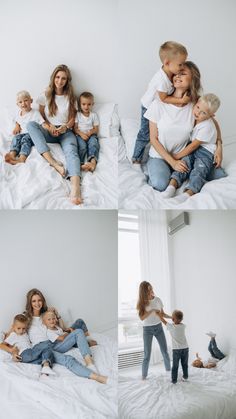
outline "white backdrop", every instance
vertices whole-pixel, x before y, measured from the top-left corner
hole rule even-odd
[[[96,102],[116,101],[117,86],[114,82],[116,67],[116,41],[115,36],[117,0],[49,0],[20,0],[0,1],[0,30],[1,56],[0,77],[1,81],[0,110],[6,106],[11,106],[15,104],[16,91],[28,89],[35,99],[48,85],[50,76],[54,68],[59,64],[66,64],[71,69],[74,87],[77,93],[87,90],[94,92]]]
[[[236,288],[235,273],[236,224],[236,210],[230,211],[190,211],[190,224],[170,237],[172,278],[175,285],[175,301],[173,301],[173,309],[178,308],[184,311],[184,323],[186,323],[191,353],[199,351],[203,356],[207,355],[208,338],[204,333],[211,329],[217,333],[217,340],[222,350],[228,353],[230,347],[236,348],[236,338],[233,326],[236,314],[235,303]]]
[[[118,84],[120,88],[118,98],[121,117],[139,117],[140,107],[140,99],[146,89],[148,83],[161,64],[158,55],[159,45],[168,40],[174,40],[183,44],[187,47],[189,54],[188,58],[198,65],[202,74],[202,83],[206,92],[213,92],[220,97],[222,104],[220,109],[217,113],[217,117],[221,124],[224,137],[233,136],[236,132],[234,124],[235,116],[234,93],[236,89],[236,84],[234,70],[236,66],[235,46],[236,32],[235,20],[236,12],[236,0],[185,0],[173,1],[151,0],[119,0],[119,75]]]
[[[28,290],[35,287],[41,290],[45,296],[49,305],[55,306],[64,317],[74,319],[81,317],[87,321],[90,330],[101,332],[117,326],[117,211],[91,211],[87,210],[79,213],[71,211],[35,211],[30,212],[16,211],[1,211],[0,224],[0,263],[1,269],[0,292],[1,296],[0,319],[0,330],[5,330],[9,325],[14,315],[23,311],[25,304],[25,295]]]

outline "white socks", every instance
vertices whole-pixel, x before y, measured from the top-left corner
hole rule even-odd
[[[174,197],[176,193],[176,188],[172,185],[168,185],[165,191],[161,192],[161,196],[166,199]]]
[[[41,374],[50,375],[54,375],[55,377],[56,373],[48,366],[43,366],[41,370]]]

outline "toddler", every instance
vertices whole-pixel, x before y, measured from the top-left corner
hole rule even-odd
[[[144,117],[145,112],[155,98],[164,102],[176,105],[187,104],[190,100],[186,93],[182,98],[177,98],[170,96],[174,89],[172,81],[173,76],[179,73],[183,67],[188,55],[186,48],[182,45],[175,42],[169,41],[160,46],[159,53],[160,59],[162,63],[162,67],[157,72],[151,80],[145,93],[141,99],[141,122],[140,129],[138,133],[132,159],[133,163],[141,163],[145,148],[149,141],[149,120]]]
[[[27,129],[27,123],[31,121],[35,121],[41,125],[45,122],[38,110],[32,109],[31,105],[33,101],[28,91],[20,91],[17,95],[17,105],[19,109],[14,119],[15,125],[13,132],[14,137],[13,138],[11,144],[10,152],[5,155],[5,161],[11,164],[24,163],[29,155],[34,144],[33,143]]]
[[[99,124],[98,115],[94,112],[92,112],[92,108],[94,103],[94,97],[91,93],[87,92],[83,92],[79,97],[79,110],[76,115],[74,131],[76,135],[78,144],[82,170],[89,171],[93,172],[96,167],[100,148],[97,133],[98,135]],[[85,164],[85,157],[87,153],[87,161]]]
[[[157,313],[162,321],[166,326],[171,335],[172,341],[173,358],[172,369],[172,383],[175,384],[177,383],[179,361],[181,361],[182,368],[183,372],[183,376],[182,381],[186,381],[188,378],[188,360],[189,350],[187,341],[185,335],[185,330],[186,326],[182,323],[183,315],[182,311],[174,310],[172,314],[172,319],[173,323],[171,324],[166,321],[162,316],[161,312],[157,311]]]
[[[202,360],[199,356],[197,352],[196,354],[196,359],[192,362],[192,366],[199,368],[208,368],[208,369],[216,367],[218,361],[223,359],[225,356],[219,349],[217,346],[215,338],[216,334],[210,331],[211,332],[205,333],[211,338],[208,347],[208,351],[210,352],[211,356],[207,361],[202,361]]]
[[[215,124],[212,119],[215,113],[218,109],[220,105],[220,100],[215,94],[207,94],[200,97],[193,109],[193,113],[195,120],[195,125],[190,137],[190,144],[177,154],[173,154],[173,157],[177,160],[181,159],[186,162],[189,170],[188,172],[183,172],[173,171],[172,173],[170,182],[166,190],[161,193],[164,198],[170,198],[174,196],[177,188],[189,177],[189,182],[185,189],[185,193],[181,194],[175,199],[176,203],[180,203],[184,201],[194,194],[199,192],[205,183],[214,163],[214,153],[216,149],[217,132]]]
[[[41,374],[50,375],[55,375],[51,368],[53,361],[53,355],[50,342],[46,341],[33,346],[32,346],[27,333],[28,325],[28,320],[26,316],[22,314],[17,314],[14,318],[12,329],[12,331],[6,339],[5,337],[4,343],[7,344],[8,349],[7,351],[12,354],[13,359],[16,361],[20,361],[24,363],[41,364],[42,366]]]

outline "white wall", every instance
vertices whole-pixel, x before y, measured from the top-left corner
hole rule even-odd
[[[117,326],[117,211],[91,211],[87,210],[79,213],[71,211],[38,211],[34,212],[12,211],[2,211],[0,219],[0,249],[1,273],[0,292],[1,296],[0,319],[0,330],[6,330],[15,314],[22,312],[25,306],[25,296],[27,291],[32,288],[39,288],[45,296],[49,305],[55,306],[62,314],[73,319],[80,317],[84,318],[88,324],[90,330],[101,331]]]
[[[169,238],[170,245],[172,272],[172,279],[175,285],[175,303],[173,300],[173,308],[180,308],[184,313],[191,353],[198,351],[207,357],[208,338],[205,334],[206,330],[215,330],[220,348],[227,353],[230,347],[236,347],[236,336],[234,332],[234,322],[236,314],[235,303],[236,288],[235,273],[236,224],[236,210],[229,211],[190,211],[190,224]]]
[[[189,59],[195,62],[199,67],[202,74],[202,80],[205,91],[216,93],[221,98],[222,104],[217,116],[221,124],[224,136],[230,136],[236,133],[234,121],[234,93],[236,89],[236,84],[234,71],[236,64],[235,48],[236,30],[235,22],[236,8],[236,0],[197,0],[179,0],[178,2],[157,0],[119,0],[119,73],[118,86],[120,86],[119,99],[120,113],[122,117],[139,117],[140,107],[140,99],[144,92],[150,79],[161,65],[158,55],[159,45],[168,40],[174,40],[185,45],[189,52]]]
[[[54,68],[59,64],[67,64],[72,72],[73,83],[77,93],[86,90],[92,91],[97,102],[116,101],[117,86],[114,81],[116,68],[116,41],[115,37],[117,0],[49,0],[20,0],[0,1],[0,24],[1,56],[0,77],[1,81],[0,112],[3,107],[9,107],[15,104],[16,91],[28,89],[35,99],[48,85],[50,76]]]

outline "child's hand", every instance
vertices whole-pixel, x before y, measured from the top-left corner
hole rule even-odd
[[[49,129],[48,129],[51,135],[57,137],[59,135],[58,132],[57,128],[53,125],[50,125]]]
[[[74,329],[70,327],[70,328],[65,329],[66,332],[69,333],[73,332],[74,330]]]
[[[15,127],[12,133],[14,134],[12,135],[16,135],[20,133],[21,132],[21,128],[19,127]]]
[[[80,135],[83,140],[86,141],[89,139],[89,135],[86,133],[81,132]]]
[[[214,163],[216,168],[219,168],[221,166],[222,160],[222,150],[221,148],[217,148],[214,155]]]

